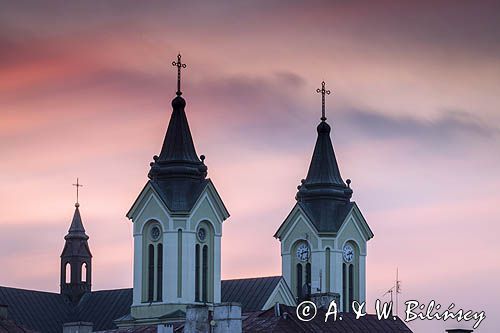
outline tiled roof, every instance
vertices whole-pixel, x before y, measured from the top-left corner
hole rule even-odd
[[[29,330],[24,327],[20,326],[13,321],[8,319],[4,319],[0,318],[0,333],[29,333],[34,331]]]
[[[129,328],[123,328],[107,330],[95,332],[96,333],[147,333],[157,333],[157,325],[149,325],[145,326],[141,326]]]
[[[276,317],[274,307],[266,311],[253,312],[243,319],[243,332],[263,332],[274,333],[297,332],[309,332],[362,333],[411,333],[412,331],[398,318],[396,319],[378,320],[377,316],[372,314],[356,319],[355,315],[351,313],[341,313],[342,320],[338,320],[329,319],[326,323],[324,320],[326,311],[319,309],[315,319],[307,322],[299,320],[296,314],[296,308],[282,305],[280,307],[281,315]]]
[[[338,316],[343,318],[335,320],[329,319],[326,323],[324,320],[326,311],[319,309],[316,318],[308,322],[299,320],[296,314],[296,308],[288,306],[280,305],[280,314],[277,316],[274,308],[263,311],[256,311],[251,313],[247,313],[242,316],[242,331],[248,333],[270,333],[317,332],[326,333],[330,332],[335,333],[413,333],[399,318],[394,319],[380,320],[372,313],[358,319],[351,313],[339,313]],[[126,329],[120,329],[105,331],[108,333],[127,333],[131,332],[136,333],[157,333],[157,325],[151,325],[130,330]],[[174,327],[174,332],[183,332],[183,324],[177,323]]]
[[[55,293],[28,290],[4,287],[0,287],[0,304],[8,305],[8,318],[19,324],[27,327],[33,330],[41,332],[58,332],[62,331],[62,323],[71,321],[70,317],[71,311],[70,303],[62,295]]]
[[[106,290],[93,292],[85,295],[78,304],[77,311],[80,321],[92,322],[93,324],[94,331],[107,329],[114,327],[113,321],[129,313],[132,302],[132,289],[128,288],[129,289]]]
[[[77,305],[70,303],[62,294],[5,287],[0,287],[0,303],[8,306],[9,318],[16,322],[33,330],[46,333],[61,332],[63,323],[79,321],[92,322],[94,331],[101,331],[115,328],[114,320],[129,314],[132,301],[132,289],[125,289],[94,291],[83,296]],[[221,288],[222,302],[236,302],[242,304],[242,312],[256,311],[261,309],[279,282],[281,276],[270,277],[227,280],[222,281]]]
[[[223,280],[221,287],[221,298],[222,302],[236,302],[242,304],[242,312],[260,311],[282,278],[281,276],[274,276],[272,277],[267,277],[251,278],[228,280]]]
[[[4,287],[0,287],[0,303],[8,306],[8,317],[17,323],[39,332],[49,333],[52,332],[61,332],[63,324],[68,322],[81,321],[92,322],[94,326],[94,330],[101,330],[114,328],[113,320],[125,315],[130,312],[130,306],[132,302],[132,289],[125,289],[98,291],[88,293],[82,297],[79,303],[75,305],[69,302],[66,297],[58,293],[44,292]]]

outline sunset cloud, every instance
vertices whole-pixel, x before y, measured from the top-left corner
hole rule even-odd
[[[84,185],[81,194],[81,212],[95,260],[93,285],[96,289],[130,287],[132,279],[131,223],[124,216],[146,181],[151,157],[159,152],[171,112],[170,102],[175,92],[176,73],[171,63],[179,51],[188,65],[183,74],[182,89],[187,102],[186,111],[198,154],[205,154],[210,175],[232,215],[224,226],[222,265],[223,278],[280,274],[279,242],[272,236],[293,205],[298,183],[306,176],[321,114],[321,98],[315,91],[324,79],[332,93],[326,100],[326,114],[343,178],[352,178],[353,196],[376,235],[369,243],[367,278],[368,302],[380,297],[393,282],[396,266],[404,280],[404,298],[440,298],[492,314],[500,308],[500,290],[494,287],[500,271],[495,255],[500,249],[493,236],[500,232],[499,106],[500,68],[500,7],[497,1],[447,1],[438,2],[360,1],[310,1],[306,3],[275,1],[222,1],[216,4],[199,1],[166,2],[162,1],[102,1],[5,2],[0,5],[0,233],[0,284],[35,289],[58,290],[59,254],[73,213],[75,197],[72,182],[78,176]],[[500,325],[494,318],[483,323],[485,332]],[[34,272],[25,271],[28,263]]]

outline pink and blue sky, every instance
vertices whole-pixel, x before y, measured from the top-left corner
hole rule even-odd
[[[452,302],[465,309],[485,310],[487,317],[477,332],[495,332],[500,325],[500,258],[500,7],[497,1],[358,1],[224,1],[215,3],[183,1],[0,1],[0,285],[55,291],[59,288],[59,257],[74,208],[75,190],[71,185],[77,176],[84,185],[80,195],[81,210],[94,258],[93,289],[130,287],[132,282],[132,251],[131,222],[124,216],[145,183],[151,157],[159,152],[170,114],[177,74],[171,64],[180,50],[188,67],[184,74],[183,87],[187,113],[198,154],[205,154],[210,175],[232,215],[224,227],[222,267],[223,279],[281,274],[279,244],[272,236],[293,205],[297,185],[306,174],[316,136],[315,128],[321,115],[321,97],[314,92],[324,79],[332,93],[327,99],[327,114],[342,175],[353,180],[354,200],[359,204],[376,237],[369,242],[367,269],[367,293],[369,306],[392,285],[397,266],[402,280],[402,300],[415,299],[425,302],[433,299],[447,307]],[[445,327],[471,327],[453,322],[417,322],[410,325],[417,332],[443,332]]]

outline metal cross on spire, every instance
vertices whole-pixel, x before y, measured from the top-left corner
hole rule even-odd
[[[178,96],[182,95],[181,88],[180,89],[181,83],[181,68],[186,68],[187,66],[187,65],[182,63],[181,60],[181,54],[179,53],[177,57],[177,62],[175,61],[172,62],[172,65],[177,67],[178,72],[177,81],[177,90],[176,95]]]
[[[75,184],[71,184],[76,187],[76,201],[75,206],[78,207],[79,205],[79,187],[83,187],[84,186],[79,183],[79,179],[77,177],[77,182]]]
[[[321,120],[324,121],[328,118],[325,117],[325,94],[329,95],[331,93],[330,90],[326,90],[325,87],[325,83],[326,82],[322,81],[322,86],[320,90],[319,87],[316,91],[317,93],[321,93],[322,95],[322,115]]]

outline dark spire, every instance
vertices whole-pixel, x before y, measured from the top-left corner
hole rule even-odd
[[[331,129],[326,121],[325,112],[325,94],[330,94],[330,91],[325,89],[325,83],[322,81],[322,88],[316,91],[322,94],[322,114],[321,121],[317,128],[318,135],[310,165],[306,178],[299,187],[297,195],[297,200],[319,199],[330,199],[348,202],[352,195],[352,190],[344,182],[341,176],[330,136]]]
[[[61,256],[60,282],[61,294],[67,296],[69,300],[76,303],[87,292],[91,292],[91,283],[92,255],[88,243],[89,238],[85,231],[79,209],[78,201],[75,205],[75,209],[70,227],[65,237],[65,244]]]
[[[178,68],[178,83],[176,96],[172,101],[172,107],[173,109],[165,138],[159,156],[153,156],[154,162],[151,163],[151,169],[148,176],[153,180],[160,180],[170,178],[186,178],[205,179],[207,172],[207,168],[201,160],[197,156],[185,111],[186,101],[181,97],[180,84],[180,69],[187,66],[181,63],[180,53],[176,62],[171,63]]]
[[[82,222],[81,217],[79,210],[79,203],[75,203],[75,209],[73,217],[68,233],[65,237],[65,239],[72,238],[82,238],[86,239],[90,238],[86,235],[84,227]]]

